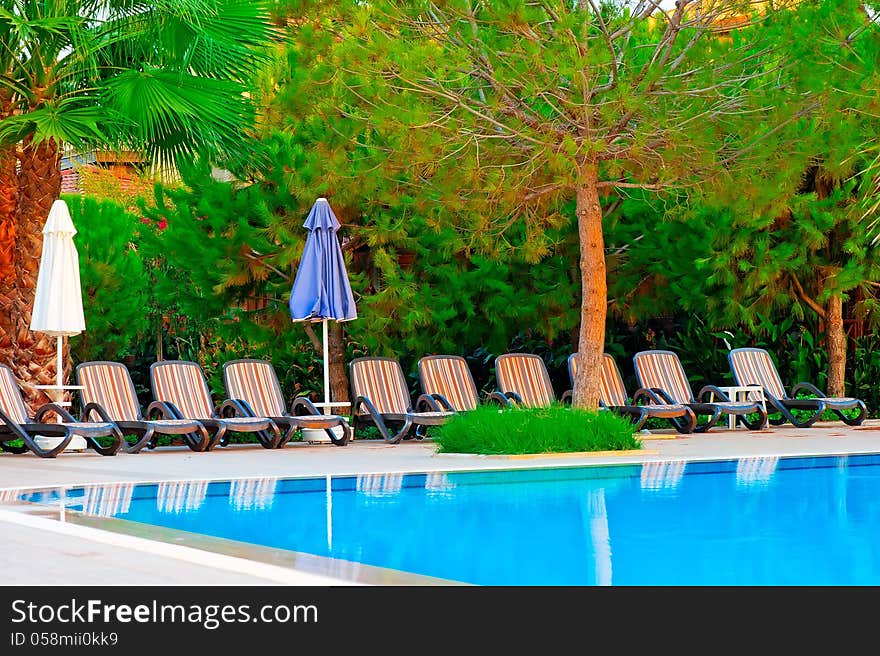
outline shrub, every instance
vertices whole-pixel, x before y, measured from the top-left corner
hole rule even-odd
[[[64,195],[77,231],[76,242],[78,250],[86,330],[71,340],[71,349],[75,361],[98,359],[114,360],[134,353],[149,330],[149,280],[144,263],[135,245],[138,217],[114,202],[73,195]]]
[[[609,412],[596,413],[555,405],[547,408],[510,408],[501,410],[496,406],[481,406],[475,410],[457,415],[435,431],[434,437],[441,453],[514,454],[578,452],[637,449],[641,447],[630,422]]]

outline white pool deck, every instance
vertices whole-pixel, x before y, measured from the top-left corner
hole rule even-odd
[[[31,507],[13,503],[13,489],[97,484],[275,477],[305,477],[547,467],[796,456],[880,453],[880,419],[873,419],[854,429],[838,422],[818,424],[808,429],[778,427],[763,431],[714,429],[708,433],[683,436],[667,432],[643,436],[643,451],[612,454],[555,455],[514,458],[437,453],[434,443],[413,441],[391,446],[378,441],[356,441],[347,446],[291,444],[279,451],[267,451],[256,445],[231,446],[206,453],[194,453],[182,447],[161,448],[136,455],[103,457],[92,452],[62,454],[55,459],[41,459],[31,455],[0,454],[0,540],[4,548],[4,564],[0,571],[0,585],[296,585],[407,584],[444,583],[371,568],[364,570],[343,561],[317,566],[307,556],[290,557],[258,548],[242,548],[239,543],[166,535],[160,538],[127,530],[103,530],[101,521],[59,521],[59,513],[34,513]]]

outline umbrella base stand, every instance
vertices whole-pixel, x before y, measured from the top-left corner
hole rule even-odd
[[[34,442],[42,449],[50,450],[58,445],[65,438],[58,436],[35,435]],[[80,435],[74,434],[69,444],[64,450],[64,452],[80,451],[85,451],[87,448],[86,440]]]
[[[331,443],[331,440],[324,429],[301,428],[303,442],[314,443]],[[337,437],[337,438],[342,439],[344,435],[344,432],[341,426],[335,426],[330,428]]]

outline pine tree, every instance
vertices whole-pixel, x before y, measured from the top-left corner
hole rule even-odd
[[[815,99],[776,84],[787,63],[771,38],[767,16],[750,13],[757,2],[678,2],[671,12],[657,13],[657,2],[572,4],[387,1],[367,4],[355,3],[345,22],[328,19],[325,87],[334,100],[326,116],[328,128],[349,130],[366,152],[361,164],[399,182],[398,194],[412,196],[415,207],[434,206],[437,220],[450,223],[484,249],[504,239],[513,224],[525,224],[535,261],[548,252],[547,232],[573,220],[562,212],[573,201],[579,243],[580,329],[578,348],[582,361],[575,387],[575,404],[596,407],[607,303],[602,204],[634,188],[656,190],[731,174],[762,139],[774,134],[777,126],[812,111]],[[732,127],[746,118],[757,126],[750,140],[731,139]],[[832,12],[831,2],[799,10],[811,21]],[[741,16],[734,29],[726,19]],[[352,119],[362,118],[360,130],[352,126]],[[806,30],[803,20],[788,27]],[[788,38],[805,39],[805,35],[789,32]]]
[[[876,282],[880,263],[868,214],[864,211],[873,190],[868,173],[871,147],[880,126],[873,111],[878,77],[877,63],[880,50],[880,32],[853,6],[824,16],[822,33],[807,42],[785,38],[797,14],[780,14],[777,19],[778,50],[786,49],[791,65],[783,72],[784,85],[816,100],[810,115],[782,126],[752,159],[749,175],[731,175],[720,178],[709,196],[672,198],[666,207],[634,204],[625,209],[637,218],[630,227],[618,226],[617,243],[626,244],[628,261],[622,270],[618,290],[639,286],[648,293],[641,299],[629,296],[628,312],[643,316],[645,304],[659,300],[651,288],[669,303],[705,315],[716,324],[757,330],[763,317],[780,313],[800,318],[813,315],[823,327],[828,358],[828,393],[843,396],[847,349],[843,312],[844,302],[850,299],[855,317],[877,326]],[[665,218],[674,220],[661,226],[656,238],[667,246],[662,254],[652,252],[650,243],[633,241],[636,233]],[[744,124],[731,138],[749,141],[749,127]]]

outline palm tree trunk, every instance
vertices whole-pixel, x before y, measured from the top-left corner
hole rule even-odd
[[[13,293],[16,277],[16,235],[15,216],[18,194],[18,185],[16,169],[16,145],[0,148],[0,308],[4,308],[0,313],[0,363],[12,363],[14,355],[15,333],[15,323],[13,311]],[[0,92],[0,120],[11,115],[13,110],[11,99]]]
[[[61,182],[59,145],[53,139],[36,144],[26,141],[22,152],[18,177],[18,198],[15,221],[16,241],[16,281],[11,295],[15,335],[13,360],[11,365],[17,377],[22,384],[26,399],[32,409],[49,399],[45,394],[33,388],[34,384],[54,384],[56,380],[56,339],[43,333],[34,333],[29,329],[42,250],[42,229],[53,202],[60,196]],[[69,354],[64,352],[65,374],[70,373]]]
[[[11,363],[14,353],[15,321],[13,311],[13,300],[16,278],[16,231],[15,221],[17,190],[16,162],[14,147],[0,149],[0,306],[3,310],[0,314],[0,363]]]
[[[578,224],[582,294],[581,303],[581,323],[578,345],[579,361],[573,389],[573,406],[581,408],[596,409],[598,405],[605,335],[605,326],[607,310],[607,287],[602,218],[602,210],[597,188],[598,174],[596,164],[587,164],[583,168],[576,192],[576,209]]]

